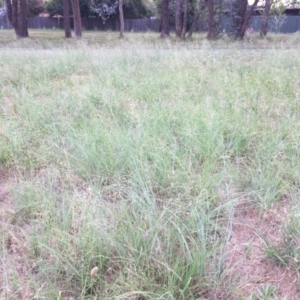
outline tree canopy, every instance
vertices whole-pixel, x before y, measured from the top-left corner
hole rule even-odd
[[[36,16],[44,12],[45,8],[44,1],[42,0],[27,0],[27,17]]]
[[[95,1],[87,0],[79,0],[80,11],[82,17],[100,17],[106,20],[109,16],[114,15],[118,15],[118,1],[110,0],[93,0]],[[125,0],[123,5],[124,15],[125,18],[143,18],[150,17],[153,13],[153,5],[151,1],[143,0]],[[63,4],[61,0],[47,0],[45,7],[46,11],[50,16],[59,15],[63,15]],[[40,1],[38,0],[29,0],[32,1]]]
[[[51,16],[59,15],[63,15],[63,2],[60,0],[47,0],[45,5],[45,9],[47,13]],[[90,10],[87,0],[79,0],[79,3],[81,15],[83,17],[87,17],[93,15],[94,17],[94,15]],[[70,7],[71,9],[71,4]]]
[[[146,18],[151,16],[154,15],[154,10],[153,3],[149,1],[145,0],[125,0],[124,3],[123,7],[124,13],[124,17],[129,19],[142,18]]]

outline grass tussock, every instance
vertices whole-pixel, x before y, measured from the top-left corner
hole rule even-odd
[[[228,276],[225,263],[229,252],[236,204],[245,200],[263,213],[284,199],[296,199],[299,192],[300,175],[299,170],[299,72],[300,64],[299,49],[288,49],[297,46],[298,36],[274,36],[264,41],[253,36],[242,45],[225,40],[209,44],[200,34],[186,44],[175,40],[161,41],[153,34],[128,34],[125,41],[118,40],[115,33],[86,33],[82,41],[62,41],[60,32],[35,31],[30,39],[13,41],[12,32],[6,31],[0,38],[1,84],[0,97],[0,166],[2,174],[12,169],[16,180],[11,183],[10,195],[2,204],[13,208],[12,217],[2,216],[2,243],[1,298],[6,299],[215,299],[237,299],[243,293],[233,277]],[[266,246],[266,256],[286,266],[299,270],[299,232],[298,209],[291,209],[281,243]],[[249,299],[277,299],[276,289],[270,285],[250,294]]]

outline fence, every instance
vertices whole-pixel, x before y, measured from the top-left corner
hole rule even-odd
[[[292,16],[281,15],[277,16],[270,16],[269,19],[269,31],[279,33],[294,33],[298,31],[300,31],[300,16]],[[255,31],[260,31],[260,30],[262,23],[263,18],[260,16],[256,16],[252,18],[250,25],[254,30]]]
[[[270,16],[269,21],[269,32],[292,33],[300,31],[300,16],[290,16],[282,15],[280,16]],[[125,19],[125,31],[134,31],[141,32],[150,31],[159,32],[160,28],[160,19]],[[109,19],[104,24],[101,19],[93,18],[83,18],[82,23],[84,30],[98,30],[103,31],[110,30],[114,31],[119,30],[119,20],[116,18]],[[28,27],[32,29],[64,29],[64,22],[63,18],[32,17],[28,19]],[[262,20],[262,16],[253,16],[249,25],[251,27],[256,31],[260,31]],[[223,16],[221,24],[222,27],[227,33],[230,29],[230,18]],[[0,29],[4,29],[11,28],[11,26],[6,18],[0,18]],[[200,20],[197,25],[196,31],[207,31],[207,24]],[[171,30],[174,30],[174,26],[171,26]],[[72,19],[70,23],[74,23]]]
[[[160,19],[124,19],[125,31],[151,31],[158,32],[160,29]],[[119,19],[115,18],[108,19],[105,23],[100,19],[96,18],[82,18],[82,25],[84,30],[101,30],[99,31],[113,30],[111,31],[119,30]],[[35,29],[64,29],[64,18],[34,17],[30,17],[28,20],[28,28]],[[0,18],[0,29],[10,29],[12,28],[8,21],[4,18]],[[71,26],[73,29],[73,20],[71,17]]]

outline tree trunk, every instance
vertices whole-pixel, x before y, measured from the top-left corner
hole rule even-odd
[[[176,36],[179,37],[181,36],[183,22],[182,21],[182,0],[177,0],[176,3],[175,21],[175,28]]]
[[[161,17],[162,28],[160,37],[163,38],[169,37],[170,33],[169,35],[170,28],[169,30],[169,0],[162,0],[162,19]]]
[[[27,15],[27,5],[26,0],[19,0],[20,2],[20,25],[19,30],[20,37],[25,38],[23,37],[28,37],[28,32]]]
[[[82,26],[80,10],[79,4],[79,0],[71,0],[73,13],[74,23],[74,30],[75,36],[78,40],[79,39],[82,37]]]
[[[63,0],[63,6],[64,24],[65,38],[71,38],[71,34],[70,17],[70,13],[69,0]]]
[[[197,26],[200,16],[203,12],[207,4],[207,0],[201,0],[199,3],[199,9],[193,20],[190,30],[189,29],[188,37],[191,37]]]
[[[123,0],[119,0],[119,11],[120,27],[120,38],[123,38],[124,36],[124,20],[123,5]]]
[[[16,36],[19,37],[19,33],[17,21],[16,11],[15,8],[14,1],[12,0],[12,3],[10,0],[6,0],[7,17],[11,25],[14,29]]]
[[[15,32],[17,38],[21,38],[28,37],[28,33],[27,14],[27,9],[26,0],[6,0],[7,16],[7,17]]]
[[[8,13],[6,13],[6,18],[7,28],[9,28],[11,24],[9,20]],[[7,8],[7,3],[5,0],[6,6],[6,10]]]
[[[207,39],[209,39],[211,40],[216,38],[216,30],[215,17],[214,4],[214,0],[208,0],[208,30]]]
[[[187,24],[188,7],[188,0],[182,0],[184,1],[183,4],[183,23],[181,35],[181,39],[185,39]]]
[[[197,12],[197,13],[194,18],[188,34],[188,36],[189,38],[193,36],[192,35],[196,28],[200,17],[201,12]]]
[[[237,38],[242,39],[243,39],[242,33],[242,29],[245,22],[247,8],[248,4],[248,0],[242,0],[238,15],[239,15],[238,29]]]
[[[244,13],[242,16],[244,17],[240,20],[244,22],[240,22],[240,28],[238,37],[241,41],[244,38],[246,30],[247,30],[248,24],[253,14],[253,12],[256,7],[259,0],[255,0],[255,1],[251,7],[250,8],[247,14],[247,11],[246,13],[248,2],[249,1],[245,0],[243,1],[244,7],[243,5],[241,9],[242,9]],[[247,4],[244,4],[245,3]]]
[[[18,0],[12,0],[12,25],[14,28],[17,38],[20,38],[20,33],[18,19]],[[10,0],[8,0],[9,3]]]
[[[265,9],[262,25],[260,35],[262,37],[267,35],[268,29],[268,23],[270,11],[271,6],[271,2],[270,0],[266,0],[265,5]]]

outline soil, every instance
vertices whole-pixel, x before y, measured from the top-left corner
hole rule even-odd
[[[244,201],[237,205],[232,226],[232,234],[229,246],[228,256],[226,262],[227,278],[235,287],[234,297],[227,299],[246,299],[251,295],[257,295],[262,288],[271,285],[275,287],[277,296],[281,299],[285,298],[291,300],[296,300],[300,299],[300,294],[299,275],[296,271],[290,270],[283,266],[278,266],[266,256],[265,251],[266,245],[266,241],[271,245],[280,245],[283,240],[283,227],[288,214],[290,204],[288,199],[284,199],[278,203],[272,208],[260,214],[257,208],[253,205]]]

